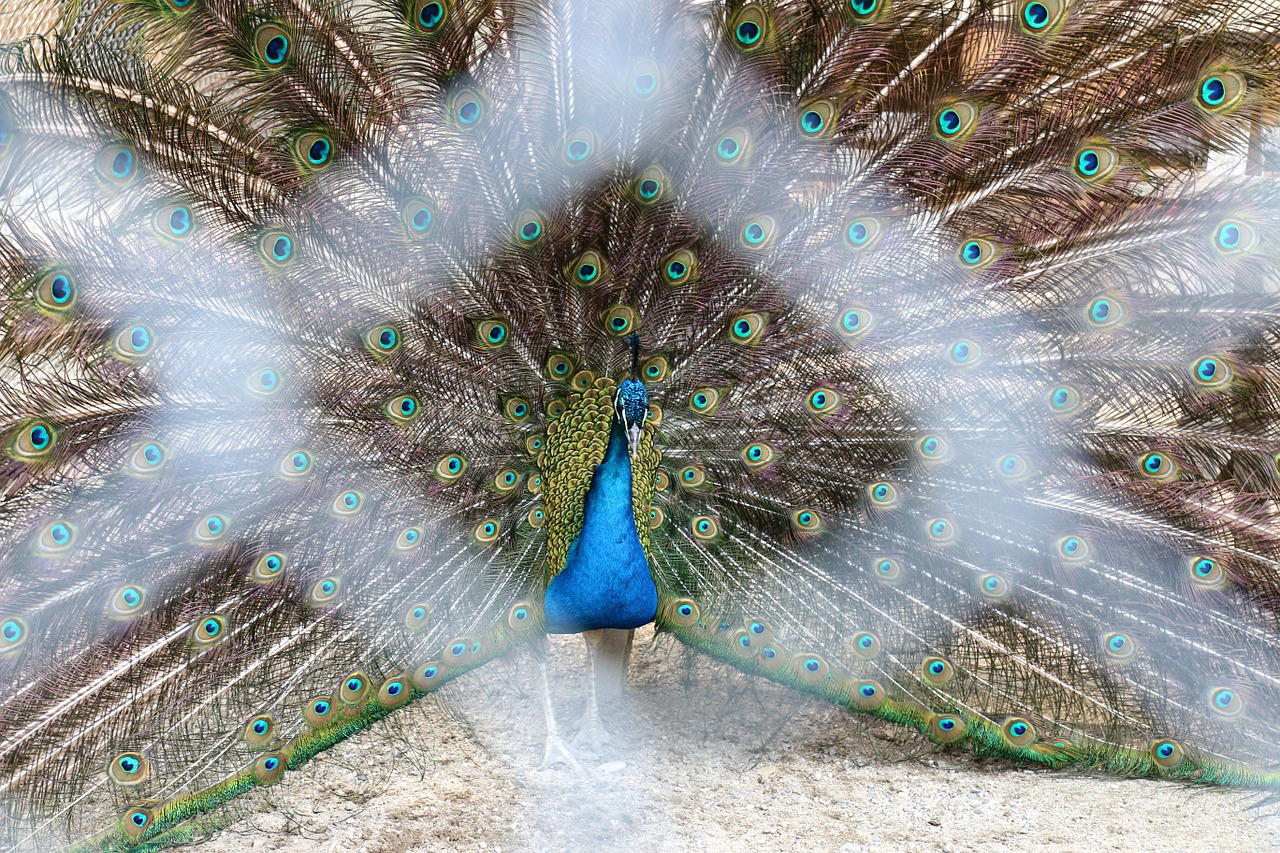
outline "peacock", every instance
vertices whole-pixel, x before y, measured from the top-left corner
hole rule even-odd
[[[0,38],[0,607],[0,843],[19,849],[154,850],[194,841],[236,800],[471,670],[558,633],[584,633],[590,647],[647,624],[727,666],[908,730],[920,740],[1024,765],[1267,789],[1280,787],[1280,205],[1272,128],[1280,119],[1280,10],[1273,3],[1139,0],[70,0],[22,7]],[[573,763],[608,728],[590,702],[577,747],[565,745],[549,702],[546,762]]]

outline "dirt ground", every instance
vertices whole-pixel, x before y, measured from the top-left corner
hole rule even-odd
[[[603,706],[612,742],[578,774],[562,766],[541,771],[543,720],[536,665],[528,653],[482,668],[317,759],[235,807],[238,815],[203,851],[271,850],[286,853],[472,851],[527,853],[594,851],[800,851],[846,853],[933,851],[1258,851],[1280,849],[1280,808],[1259,803],[1259,795],[1059,771],[1028,770],[935,748],[924,739],[749,679],[649,631],[638,632],[626,696]],[[570,636],[553,641],[552,669],[558,713],[565,729],[573,731],[584,700],[583,643]]]

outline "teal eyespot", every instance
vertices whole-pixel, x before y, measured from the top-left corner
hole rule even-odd
[[[868,494],[873,505],[880,509],[889,509],[899,505],[900,499],[898,491],[892,484],[885,482],[875,482],[868,487]]]
[[[589,159],[597,147],[595,136],[589,129],[578,129],[567,135],[563,145],[561,154],[567,164],[571,166],[581,165]]]
[[[836,106],[835,102],[825,99],[807,102],[801,106],[798,117],[798,128],[803,138],[817,138],[829,136],[835,130]]]
[[[982,238],[974,237],[962,243],[958,253],[959,261],[964,268],[975,270],[981,270],[990,266],[995,260],[998,255],[998,248],[992,241]]]
[[[197,621],[191,636],[192,641],[198,646],[210,646],[222,640],[226,636],[227,624],[225,618],[217,614],[213,614]]]
[[[1239,691],[1228,687],[1218,687],[1211,690],[1209,694],[1209,707],[1213,712],[1221,717],[1230,719],[1238,717],[1244,713],[1246,704],[1244,698]]]
[[[579,287],[589,287],[599,282],[603,277],[606,265],[603,255],[593,249],[585,252],[571,265],[572,281]]]
[[[332,139],[327,134],[316,132],[303,132],[296,136],[293,143],[293,150],[298,162],[308,171],[315,171],[327,167],[332,161],[334,146]]]
[[[848,646],[850,651],[858,658],[864,660],[871,660],[879,655],[881,648],[881,642],[875,634],[863,631],[855,634],[850,640]]]
[[[1014,747],[1026,747],[1032,745],[1037,739],[1038,735],[1033,725],[1023,718],[1015,717],[1006,720],[1001,728],[1002,736]]]
[[[863,252],[872,248],[879,240],[884,230],[884,224],[878,217],[863,215],[846,222],[842,233],[843,243],[846,249],[855,252]]]
[[[517,243],[522,246],[531,246],[538,242],[544,232],[545,227],[542,217],[534,211],[525,210],[517,218],[513,229]]]
[[[754,470],[762,469],[772,463],[775,458],[775,451],[770,445],[763,442],[754,442],[743,449],[742,456],[748,467]]]
[[[763,9],[755,4],[743,6],[733,17],[730,22],[730,26],[735,46],[745,52],[750,52],[761,46],[764,42],[767,25],[767,20]]]
[[[817,510],[809,509],[800,509],[791,514],[791,525],[794,532],[800,534],[810,534],[822,531],[825,526],[823,517]]]
[[[1069,535],[1058,539],[1055,546],[1056,556],[1059,562],[1069,565],[1080,565],[1086,563],[1091,559],[1092,551],[1087,541],[1083,537],[1076,535]]]
[[[283,376],[276,370],[272,368],[263,368],[250,375],[247,382],[247,390],[256,396],[265,397],[273,395],[283,387]]]
[[[415,0],[411,3],[410,14],[410,19],[415,27],[420,31],[428,34],[437,32],[445,22],[453,4],[447,0]]]
[[[739,344],[750,344],[758,342],[765,330],[767,319],[766,315],[756,312],[738,315],[729,322],[730,341]]]
[[[1024,32],[1034,35],[1042,35],[1055,31],[1065,18],[1066,10],[1066,0],[1024,0],[1020,8],[1019,23]]]
[[[126,618],[136,615],[144,606],[146,599],[146,592],[142,587],[135,585],[126,585],[116,590],[109,599],[108,606],[109,612],[113,617]]]
[[[209,545],[219,542],[228,532],[230,525],[226,516],[216,513],[211,513],[204,516],[196,522],[191,537],[196,544]]]
[[[503,347],[508,341],[510,330],[509,323],[505,319],[495,318],[476,322],[476,335],[477,341],[482,348],[491,350]]]
[[[55,317],[59,317],[68,313],[76,304],[78,293],[78,286],[75,277],[69,272],[63,269],[52,269],[34,283],[33,296],[36,305],[42,312]]]
[[[950,682],[955,674],[955,669],[949,661],[942,657],[932,656],[924,659],[921,666],[920,675],[924,682],[932,686],[941,686]]]
[[[900,564],[897,560],[886,557],[878,557],[873,560],[871,568],[874,575],[878,580],[887,582],[896,580],[901,577],[902,572],[902,568]]]
[[[916,445],[922,458],[930,462],[939,462],[950,457],[950,447],[947,441],[943,437],[935,435],[929,435],[920,439]]]
[[[125,361],[135,362],[143,359],[150,354],[154,341],[152,333],[145,325],[128,326],[116,336],[112,346],[113,354]]]
[[[1073,163],[1073,169],[1077,177],[1089,184],[1099,183],[1112,175],[1117,169],[1119,165],[1119,156],[1113,148],[1099,144],[1086,146],[1076,151]]]
[[[1175,460],[1166,454],[1159,452],[1151,452],[1142,457],[1139,461],[1139,469],[1144,476],[1156,480],[1170,480],[1176,477],[1178,472]]]
[[[10,617],[0,620],[0,655],[15,651],[26,642],[29,632],[25,621],[16,617]]]
[[[486,519],[477,524],[473,532],[473,537],[477,543],[484,545],[494,542],[499,536],[501,532],[501,525],[499,521],[495,519]]]
[[[1185,754],[1181,746],[1175,741],[1168,739],[1160,739],[1152,742],[1149,748],[1150,753],[1155,764],[1159,767],[1165,769],[1172,769],[1183,763],[1185,759]]]
[[[818,388],[811,392],[806,399],[806,405],[810,412],[821,417],[829,416],[838,410],[842,405],[843,399],[839,392],[829,388]]]
[[[985,573],[979,577],[979,590],[984,599],[993,602],[1000,601],[1010,597],[1012,590],[1011,584],[1002,576],[992,573]]]
[[[656,63],[651,60],[643,60],[633,65],[629,77],[629,90],[632,95],[641,99],[647,99],[653,95],[659,90],[661,79],[660,71]]]
[[[11,440],[9,449],[12,456],[21,462],[34,463],[49,456],[57,445],[59,432],[46,420],[31,420],[18,427]]]
[[[284,555],[278,552],[268,552],[256,560],[250,573],[250,579],[257,583],[269,583],[281,577],[286,564],[286,559]]]
[[[62,520],[57,520],[44,525],[37,534],[34,541],[34,549],[37,554],[48,557],[55,557],[65,554],[71,550],[76,540],[77,528],[70,521]]]
[[[1196,86],[1196,102],[1203,109],[1211,113],[1227,113],[1238,107],[1243,100],[1248,89],[1245,79],[1238,73],[1223,68],[1208,73],[1201,77]]]
[[[1125,312],[1123,304],[1111,296],[1099,296],[1090,302],[1086,310],[1086,319],[1093,328],[1109,328],[1115,326],[1123,319]]]
[[[949,346],[947,354],[950,362],[957,366],[970,367],[978,363],[981,359],[982,351],[979,345],[971,341],[962,339],[954,342]]]
[[[291,479],[301,478],[311,472],[313,460],[312,456],[307,450],[297,449],[285,455],[279,464],[278,469],[281,476]]]
[[[484,117],[484,106],[478,93],[468,88],[463,88],[454,94],[450,100],[453,116],[459,127],[465,130],[477,126]]]
[[[1248,223],[1239,219],[1227,219],[1219,224],[1214,233],[1214,245],[1218,252],[1227,257],[1234,257],[1246,254],[1252,251],[1258,245],[1258,238],[1256,230]]]
[[[957,533],[956,527],[951,520],[944,518],[936,518],[929,521],[926,526],[929,539],[935,544],[947,544],[955,540]]]
[[[108,187],[122,188],[131,184],[138,174],[138,160],[136,150],[131,146],[123,144],[111,144],[103,148],[95,159],[95,172],[99,180]],[[0,125],[0,151],[4,148],[4,129]],[[3,125],[4,116],[0,112],[0,124]]]
[[[643,171],[634,182],[634,190],[637,201],[643,205],[655,204],[661,201],[665,195],[668,182],[665,172],[657,166],[651,166]]]
[[[1199,588],[1215,590],[1223,588],[1227,583],[1226,573],[1222,565],[1216,560],[1207,556],[1192,557],[1189,563],[1190,575],[1193,582]]]
[[[412,240],[416,241],[424,238],[431,233],[436,218],[433,206],[423,198],[414,197],[406,200],[400,205],[400,215],[406,235]]]
[[[290,33],[279,25],[272,23],[267,23],[259,26],[255,32],[254,37],[258,58],[267,70],[273,70],[281,67],[287,62],[292,47]]]
[[[879,7],[879,0],[849,0],[849,7],[855,19],[864,19],[869,18],[875,14]]]
[[[776,223],[772,216],[759,215],[749,219],[743,227],[740,233],[740,244],[747,249],[754,250],[762,249],[769,245],[776,231]]]
[[[1122,632],[1109,632],[1102,639],[1103,651],[1107,658],[1116,662],[1126,662],[1132,660],[1138,653],[1138,643],[1130,636]]]
[[[720,525],[717,519],[706,515],[693,518],[691,522],[692,532],[696,539],[704,542],[708,542],[717,538],[720,533]]]
[[[184,204],[168,204],[157,209],[152,217],[152,227],[156,234],[163,239],[174,244],[185,243],[196,231],[196,220],[192,209]]]
[[[969,136],[976,127],[979,111],[976,106],[968,102],[961,101],[945,105],[934,114],[933,128],[936,135],[948,144],[952,144]]]
[[[1054,414],[1064,415],[1073,413],[1080,408],[1083,398],[1077,389],[1069,385],[1062,385],[1051,390],[1047,398],[1050,409]]]
[[[435,475],[446,482],[456,481],[466,470],[468,463],[464,457],[452,453],[442,458],[435,467]]]
[[[1231,381],[1233,376],[1230,364],[1224,358],[1213,356],[1204,356],[1192,364],[1190,368],[1193,380],[1198,386],[1208,389],[1215,389],[1223,387]]]
[[[348,490],[339,494],[333,501],[331,505],[331,510],[334,515],[341,517],[350,517],[360,512],[364,505],[364,497],[362,493],[356,490]]]
[[[112,782],[127,788],[138,785],[145,781],[150,776],[150,761],[140,752],[125,752],[114,757],[108,767],[108,776]]]
[[[329,605],[335,602],[341,590],[341,582],[339,578],[331,576],[316,581],[312,586],[308,598],[310,604],[319,607]]]
[[[296,245],[292,235],[285,231],[278,229],[268,229],[259,235],[257,245],[259,254],[269,269],[278,270],[283,269],[291,265],[296,258]]]

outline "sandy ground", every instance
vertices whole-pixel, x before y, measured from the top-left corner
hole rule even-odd
[[[205,851],[308,851],[541,853],[545,851],[804,851],[842,853],[881,851],[1233,851],[1280,850],[1280,807],[1258,805],[1259,795],[1075,773],[1023,769],[936,748],[920,737],[788,693],[688,652],[670,639],[639,633],[626,696],[604,706],[613,741],[578,774],[564,767],[540,770],[543,724],[536,664],[528,653],[482,668],[314,761],[235,807],[240,817],[201,849]],[[573,636],[555,640],[552,659],[558,714],[571,732],[584,702],[583,643]]]

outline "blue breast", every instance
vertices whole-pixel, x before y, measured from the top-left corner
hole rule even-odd
[[[636,528],[632,503],[632,477],[626,437],[620,424],[615,420],[604,460],[595,468],[584,506],[584,523],[579,535],[570,545],[565,567],[549,584],[544,599],[548,631],[555,633],[573,633],[602,628],[634,628],[652,621],[656,613],[658,596]]]

